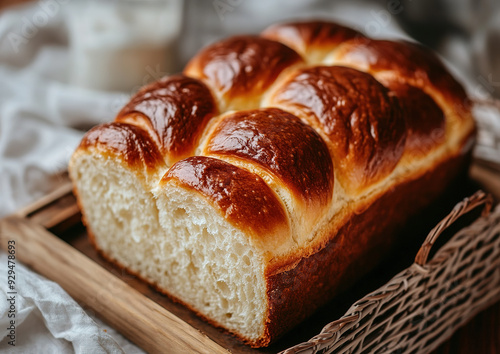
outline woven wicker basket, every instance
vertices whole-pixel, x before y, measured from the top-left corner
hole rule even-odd
[[[343,317],[326,325],[320,333],[307,342],[297,345],[282,352],[287,354],[296,353],[356,353],[360,352],[373,353],[427,353],[435,349],[459,327],[469,320],[479,312],[500,299],[500,204],[491,214],[492,197],[480,191],[455,206],[452,212],[431,231],[417,254],[415,261],[411,266],[394,277],[386,284],[353,304]],[[439,250],[431,260],[427,259],[431,248],[440,234],[459,217],[480,205],[484,205],[483,216],[468,227],[460,230]]]

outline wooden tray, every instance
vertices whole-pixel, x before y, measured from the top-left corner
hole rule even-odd
[[[58,283],[88,311],[93,312],[133,342],[148,352],[259,353],[275,353],[307,340],[319,332],[324,325],[341,316],[354,301],[383,284],[395,274],[410,264],[422,240],[417,240],[415,244],[406,246],[395,263],[393,258],[390,264],[382,265],[351,290],[339,296],[322,310],[270,347],[261,349],[251,349],[229,335],[205,323],[184,307],[173,302],[133,276],[105,262],[90,245],[86,236],[86,231],[80,220],[80,214],[67,178],[59,189],[30,206],[0,221],[0,243],[2,248],[7,248],[7,240],[15,240],[17,259],[37,272]],[[500,200],[500,171],[494,171],[482,165],[476,164],[471,169],[472,180]],[[428,217],[425,223],[419,222],[419,227],[408,225],[413,232],[425,236],[428,230],[448,212],[450,206],[475,187],[468,186],[455,198],[434,205],[433,217]]]

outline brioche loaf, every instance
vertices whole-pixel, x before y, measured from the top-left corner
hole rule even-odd
[[[472,145],[475,129],[466,93],[434,54],[414,42],[373,40],[354,30],[329,22],[304,22],[273,25],[258,36],[236,36],[203,48],[188,64],[183,73],[164,78],[141,89],[120,112],[114,122],[97,126],[87,133],[71,159],[69,170],[92,243],[107,258],[134,273],[216,325],[221,327],[255,347],[263,346],[290,329],[375,264],[394,243],[396,232],[407,219],[431,202],[464,167]]]

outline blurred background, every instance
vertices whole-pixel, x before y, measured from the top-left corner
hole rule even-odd
[[[128,91],[153,79],[151,71],[156,70],[155,75],[180,71],[188,60],[203,46],[229,35],[245,33],[258,33],[272,23],[291,19],[312,18],[332,19],[353,27],[365,34],[374,37],[401,37],[412,38],[432,48],[453,64],[456,69],[470,79],[482,75],[487,81],[490,75],[500,75],[500,62],[496,59],[500,53],[500,2],[493,0],[376,0],[354,1],[300,0],[207,0],[110,0],[106,1],[50,0],[33,1],[19,0],[3,0],[0,22],[2,33],[0,63],[19,68],[25,67],[39,57],[41,47],[67,49],[69,55],[59,69],[67,82],[82,87],[104,90]],[[488,88],[493,94],[500,97],[499,88]],[[491,87],[498,83],[491,80]]]
[[[471,97],[483,100],[500,99],[500,0],[382,0],[348,1],[304,0],[86,0],[42,0],[38,1],[4,0],[0,4],[0,218],[42,196],[60,184],[69,159],[85,130],[96,124],[110,121],[138,88],[165,75],[181,71],[186,62],[202,47],[224,37],[244,33],[258,33],[269,25],[278,21],[316,18],[331,19],[352,27],[373,38],[404,38],[421,42],[438,53],[458,79],[464,84]],[[481,129],[476,156],[500,163],[500,121],[497,113],[484,109],[477,114]],[[25,323],[41,332],[32,333],[30,341],[39,345],[43,338],[51,338],[47,352],[68,349],[62,343],[70,339],[43,328],[50,328],[50,319],[39,309],[39,316]],[[70,315],[72,310],[66,309],[71,329],[82,325]],[[110,341],[110,353],[116,349]],[[6,328],[1,321],[0,328]]]
[[[374,37],[409,36],[438,51],[462,70],[476,74],[489,74],[488,70],[498,73],[500,63],[493,61],[499,50],[498,46],[500,25],[499,2],[494,0],[439,0],[369,0],[365,1],[281,0],[268,1],[226,0],[201,1],[193,0],[78,1],[64,0],[27,1],[23,0],[4,0],[1,5],[2,15],[2,63],[17,66],[24,66],[32,59],[37,46],[28,42],[36,42],[40,45],[66,47],[71,50],[71,62],[74,70],[67,70],[72,82],[81,86],[120,90],[131,89],[133,84],[142,84],[143,78],[135,77],[140,67],[159,65],[164,71],[180,71],[185,63],[201,47],[227,35],[258,32],[273,23],[284,20],[306,18],[331,18],[352,26],[364,33]],[[118,77],[124,68],[130,71],[127,79]],[[94,68],[92,73],[85,72],[87,64]],[[105,68],[101,75],[95,75],[96,69]]]

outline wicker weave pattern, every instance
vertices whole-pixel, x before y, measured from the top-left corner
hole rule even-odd
[[[441,232],[459,216],[480,204],[491,201],[490,197],[479,192],[455,206],[453,212],[432,230],[421,249],[414,264],[391,279],[387,284],[356,302],[342,318],[325,326],[319,335],[306,342],[285,350],[283,353],[356,353],[360,352],[375,353],[427,353],[436,348],[458,328],[482,310],[500,299],[500,204],[493,213],[477,220],[470,226],[459,231],[436,254],[431,261],[426,262],[428,251],[433,242]]]

